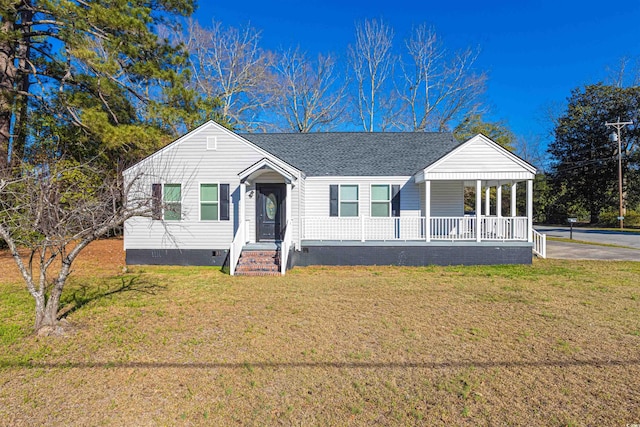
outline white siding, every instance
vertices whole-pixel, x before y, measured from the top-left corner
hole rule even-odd
[[[464,191],[463,182],[459,181],[434,181],[431,185],[431,216],[436,217],[459,217],[464,215]]]
[[[305,214],[306,192],[307,183],[306,185],[306,179],[299,178],[297,183],[296,183],[298,198],[293,200],[294,209],[296,210],[296,216],[294,216],[294,237],[293,239],[296,245],[297,249],[300,249],[301,232],[302,224],[302,218]]]
[[[533,179],[535,175],[535,168],[489,139],[481,135],[477,135],[455,149],[444,157],[422,171],[418,172],[415,176],[417,182],[441,180],[449,181],[458,180],[509,181],[521,181]]]
[[[429,172],[434,173],[450,173],[474,171],[477,172],[518,172],[523,171],[523,167],[514,161],[509,154],[499,149],[492,144],[480,138],[476,138],[460,148],[447,157],[433,168],[429,168]]]
[[[359,215],[364,216],[370,216],[371,205],[370,202],[370,188],[372,184],[379,184],[400,185],[400,198],[401,216],[420,216],[421,208],[419,190],[419,186],[415,184],[411,177],[308,177],[305,182],[305,208],[304,213],[306,217],[325,217],[329,216],[330,200],[329,195],[330,185],[350,184],[359,186]]]
[[[464,215],[464,183],[461,181],[431,181],[431,216],[459,217]],[[420,204],[422,212],[422,216],[425,216],[425,184],[421,183],[419,187],[420,199]]]
[[[149,218],[132,218],[125,223],[125,249],[223,249],[229,247],[238,225],[239,173],[265,157],[265,153],[245,142],[239,137],[212,124],[184,137],[128,170],[126,175],[130,179],[137,174],[144,174],[138,182],[139,191],[150,197],[152,183],[182,183],[182,211],[183,219],[179,221],[154,221]],[[199,221],[199,183],[217,183],[230,185],[230,221]],[[252,224],[255,220],[255,195],[253,199],[246,198],[246,217]],[[216,150],[207,149],[207,137],[216,137]],[[247,236],[255,238],[255,232],[252,228]],[[294,202],[297,197],[298,189],[293,189]],[[265,179],[276,179],[273,177],[265,174]],[[247,185],[247,191],[256,189]],[[261,176],[254,181],[261,182]]]

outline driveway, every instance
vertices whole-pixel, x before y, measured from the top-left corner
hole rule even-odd
[[[622,245],[633,249],[618,248],[575,243],[551,241],[547,239],[547,258],[561,259],[606,260],[635,261],[640,261],[640,233],[634,233],[592,229],[584,228],[573,228],[573,239],[597,243]],[[550,237],[569,238],[570,234],[570,227],[535,226],[536,230]]]

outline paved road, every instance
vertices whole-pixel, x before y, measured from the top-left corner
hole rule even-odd
[[[572,259],[640,261],[640,234],[611,231],[598,230],[585,228],[574,228],[573,233],[573,238],[577,240],[588,241],[596,243],[614,244],[629,247],[635,249],[627,249],[572,243],[565,242],[547,241],[547,258]],[[535,226],[536,230],[551,237],[569,238],[570,231],[568,227]]]

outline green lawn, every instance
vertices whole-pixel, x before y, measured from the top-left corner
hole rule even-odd
[[[110,273],[95,277],[88,271],[79,271],[65,296],[72,330],[67,337],[36,337],[29,334],[32,318],[31,301],[19,282],[0,283],[0,425],[498,425],[622,425],[640,422],[640,263],[537,261],[531,266],[463,267],[296,268],[283,277],[254,278],[230,277],[213,268],[161,267],[136,267],[121,275]]]

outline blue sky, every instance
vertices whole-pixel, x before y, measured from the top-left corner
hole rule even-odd
[[[456,50],[471,46],[482,50],[476,67],[488,73],[488,87],[485,99],[491,110],[490,119],[505,120],[516,134],[526,137],[544,134],[548,125],[543,119],[545,109],[549,106],[563,104],[573,88],[603,80],[609,75],[609,68],[617,68],[621,57],[640,58],[640,0],[622,0],[618,2],[545,0],[484,1],[397,1],[275,0],[211,1],[201,0],[195,17],[205,26],[213,19],[230,26],[240,26],[248,23],[262,31],[262,46],[267,49],[289,48],[298,45],[309,54],[333,52],[345,61],[347,46],[353,42],[355,24],[367,18],[382,18],[396,30],[395,42],[398,48],[413,26],[424,23],[434,26],[448,50]]]

